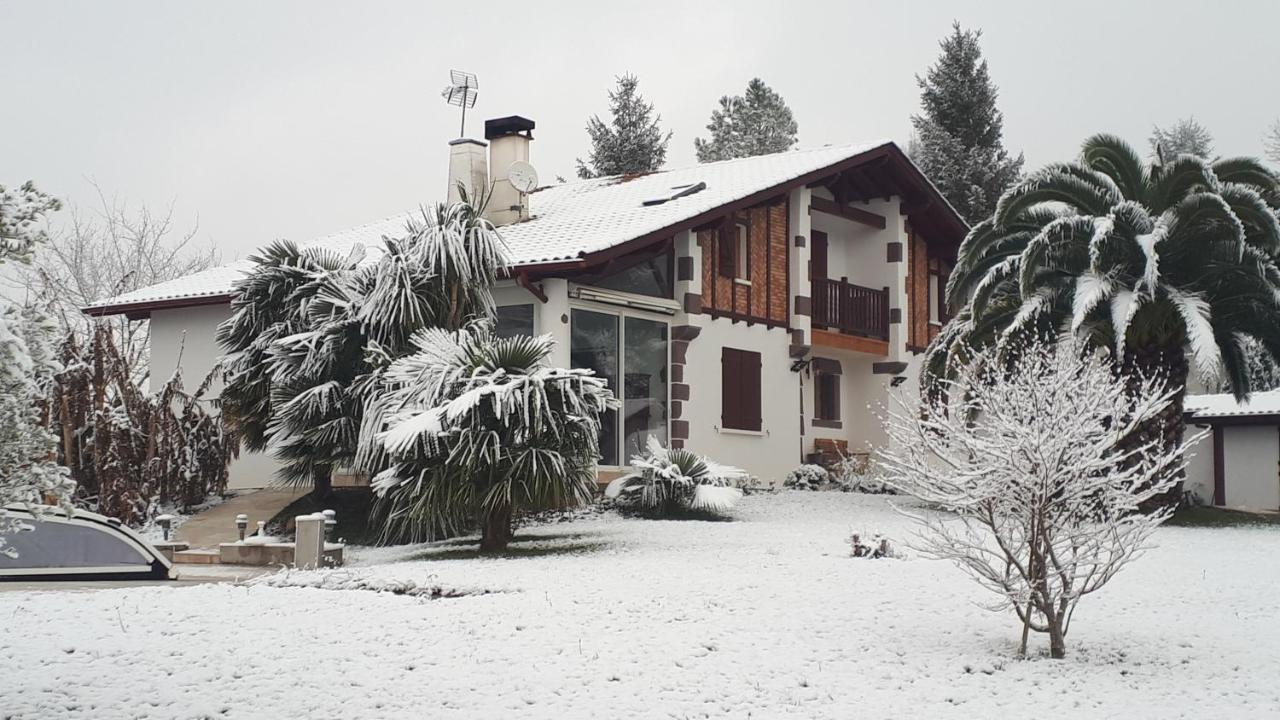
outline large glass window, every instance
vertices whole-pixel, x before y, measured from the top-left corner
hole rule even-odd
[[[668,323],[632,316],[623,316],[574,308],[572,315],[570,356],[572,367],[588,368],[607,381],[610,388],[621,401],[621,429],[617,412],[602,418],[600,443],[601,465],[623,465],[647,445],[649,437],[655,437],[665,444],[668,439]]]
[[[624,337],[623,458],[627,459],[645,449],[649,437],[655,437],[665,445],[667,441],[667,409],[668,323],[628,316],[624,318]]]
[[[534,306],[530,304],[520,304],[522,305],[501,306],[496,308],[495,319],[495,334],[499,337],[505,338],[521,335],[532,336],[534,332]]]
[[[669,249],[661,252],[647,252],[625,258],[610,266],[605,271],[585,274],[575,279],[582,284],[618,291],[663,298],[673,298],[672,268],[673,254]]]
[[[619,317],[615,315],[575,309],[572,313],[570,355],[571,367],[591,369],[599,377],[606,381],[610,390],[618,394],[619,348]],[[618,455],[617,412],[609,412],[601,420],[600,447],[602,465],[618,465]]]

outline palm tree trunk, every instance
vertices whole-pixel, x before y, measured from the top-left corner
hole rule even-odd
[[[510,506],[504,506],[493,509],[486,513],[482,519],[482,535],[480,549],[481,553],[502,552],[506,550],[513,535],[511,524],[512,520],[512,512]]]
[[[1149,421],[1130,438],[1133,445],[1156,440],[1164,453],[1175,453],[1182,442],[1185,429],[1184,404],[1189,367],[1181,341],[1175,339],[1164,343],[1129,348],[1125,353],[1123,370],[1131,393],[1136,393],[1141,377],[1160,377],[1177,391],[1168,407]],[[1145,512],[1177,505],[1181,498],[1184,472],[1177,470],[1178,483],[1166,493],[1145,503],[1141,509]]]
[[[332,468],[327,465],[321,465],[313,468],[312,474],[313,484],[312,494],[316,500],[326,500],[332,497],[333,492],[332,487]]]

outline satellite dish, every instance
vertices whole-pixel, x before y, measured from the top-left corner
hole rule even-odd
[[[536,171],[528,162],[522,161],[515,161],[509,167],[507,172],[508,178],[514,188],[522,193],[527,194],[532,192],[538,187],[538,179]]]

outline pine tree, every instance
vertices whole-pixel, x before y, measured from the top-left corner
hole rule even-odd
[[[642,174],[659,170],[665,161],[667,149],[672,133],[668,131],[664,134],[659,125],[662,116],[654,114],[654,105],[646,101],[637,91],[638,79],[633,75],[627,74],[617,78],[617,87],[609,92],[611,123],[606,125],[597,115],[589,120],[586,128],[592,143],[592,149],[587,162],[578,159],[577,173],[580,178],[588,178],[630,174]]]
[[[1213,157],[1212,137],[1208,130],[1192,117],[1179,120],[1167,128],[1155,126],[1149,140],[1152,159],[1161,162],[1168,162],[1183,154],[1193,155],[1208,160]]]
[[[719,108],[713,111],[707,128],[711,135],[710,139],[695,138],[695,148],[698,160],[702,163],[788,151],[797,144],[798,125],[782,97],[758,78],[750,80],[744,96],[722,96],[719,101]]]
[[[972,224],[984,219],[994,211],[997,200],[1020,176],[1023,156],[1011,157],[1003,145],[1003,117],[997,106],[998,89],[992,81],[979,44],[981,32],[965,30],[956,22],[952,34],[941,41],[942,53],[937,63],[930,68],[924,78],[917,76],[924,113],[911,117],[914,130],[910,153],[913,160],[934,183],[953,206]]]

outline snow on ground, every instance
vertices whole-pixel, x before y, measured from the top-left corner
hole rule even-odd
[[[490,590],[489,594],[443,599],[355,590],[227,584],[67,593],[0,593],[0,716],[19,718],[343,717],[348,718],[674,718],[1023,717],[1029,712],[1054,717],[1273,717],[1280,709],[1279,529],[1161,528],[1159,546],[1080,607],[1065,661],[1015,659],[1017,621],[974,606],[989,599],[953,566],[916,557],[875,561],[848,557],[847,537],[852,529],[904,539],[908,527],[882,496],[787,492],[746,498],[738,507],[736,522],[648,521],[605,515],[523,529],[511,557],[481,560],[463,543],[355,551],[356,564],[321,580],[309,572],[275,577],[271,582]]]

